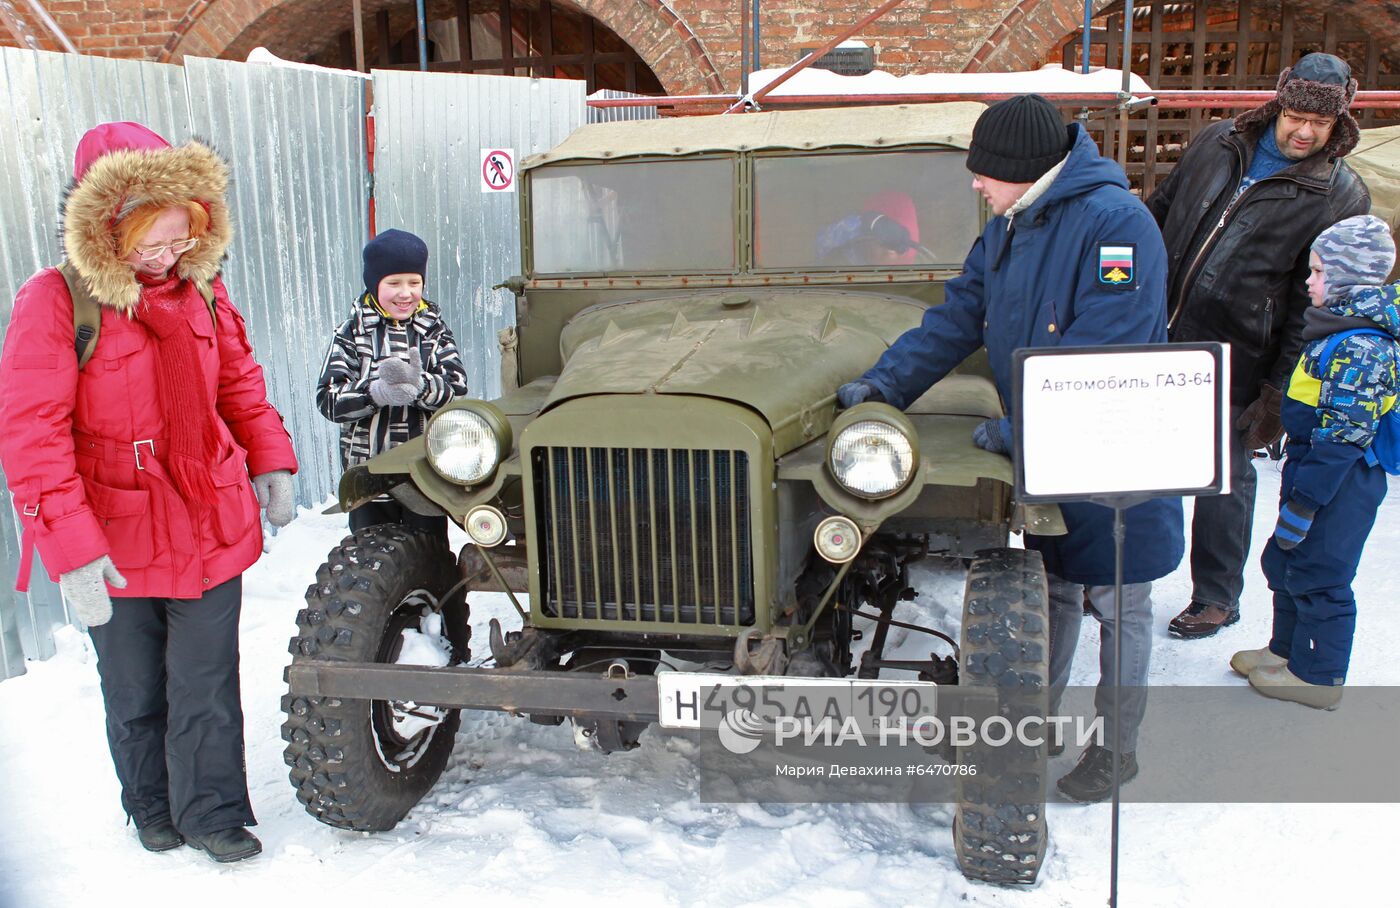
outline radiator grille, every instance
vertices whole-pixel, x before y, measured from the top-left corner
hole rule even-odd
[[[699,625],[750,625],[755,617],[748,458],[744,451],[557,446],[531,449],[535,492],[537,541],[544,615],[569,619],[624,620]]]

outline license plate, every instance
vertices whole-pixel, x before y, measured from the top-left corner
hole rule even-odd
[[[667,672],[657,675],[660,725],[667,728],[686,729],[717,728],[730,712],[747,711],[758,719],[770,722],[783,717],[817,721],[830,719],[838,725],[852,718],[864,730],[934,714],[937,686],[933,682],[797,678],[770,676],[722,676],[706,673]]]

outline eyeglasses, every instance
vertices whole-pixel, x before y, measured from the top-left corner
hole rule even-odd
[[[1289,125],[1295,128],[1300,128],[1305,124],[1312,126],[1316,131],[1328,131],[1336,124],[1336,118],[1311,118],[1284,111],[1281,116]]]
[[[135,251],[142,261],[153,261],[158,259],[168,251],[173,254],[180,255],[193,249],[199,242],[198,238],[188,238],[154,246],[136,247]]]

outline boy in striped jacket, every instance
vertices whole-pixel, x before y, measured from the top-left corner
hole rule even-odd
[[[345,470],[424,433],[429,416],[451,401],[467,393],[467,380],[453,336],[444,322],[438,306],[422,297],[429,250],[423,240],[408,232],[392,229],[379,233],[363,250],[365,288],[357,299],[350,317],[339,326],[328,349],[317,388],[317,406],[324,416],[341,426],[341,464]],[[446,518],[420,516],[387,495],[353,509],[348,516],[351,532],[379,524],[398,523],[447,538]]]

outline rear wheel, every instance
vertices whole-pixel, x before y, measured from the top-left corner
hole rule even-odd
[[[443,541],[393,524],[368,528],[348,537],[332,552],[306,595],[307,607],[298,614],[298,635],[292,638],[293,664],[315,661],[367,662],[447,665],[467,661],[470,630],[464,591],[457,586],[456,560]],[[311,815],[331,826],[364,831],[389,830],[426,794],[445,768],[460,720],[459,711],[408,702],[312,697],[289,693],[283,698],[285,757],[299,799]]]
[[[997,690],[999,712],[1014,730],[1023,717],[1045,715],[1049,664],[1048,590],[1042,559],[1038,552],[1010,549],[982,551],[972,562],[966,582],[959,670],[960,685]],[[954,842],[960,867],[967,878],[999,883],[1034,883],[1043,861],[1048,838],[1045,810],[1046,748],[1021,744],[1014,738],[995,748],[983,742],[958,749],[959,763],[976,768],[976,776],[959,776],[959,800],[954,827]]]

